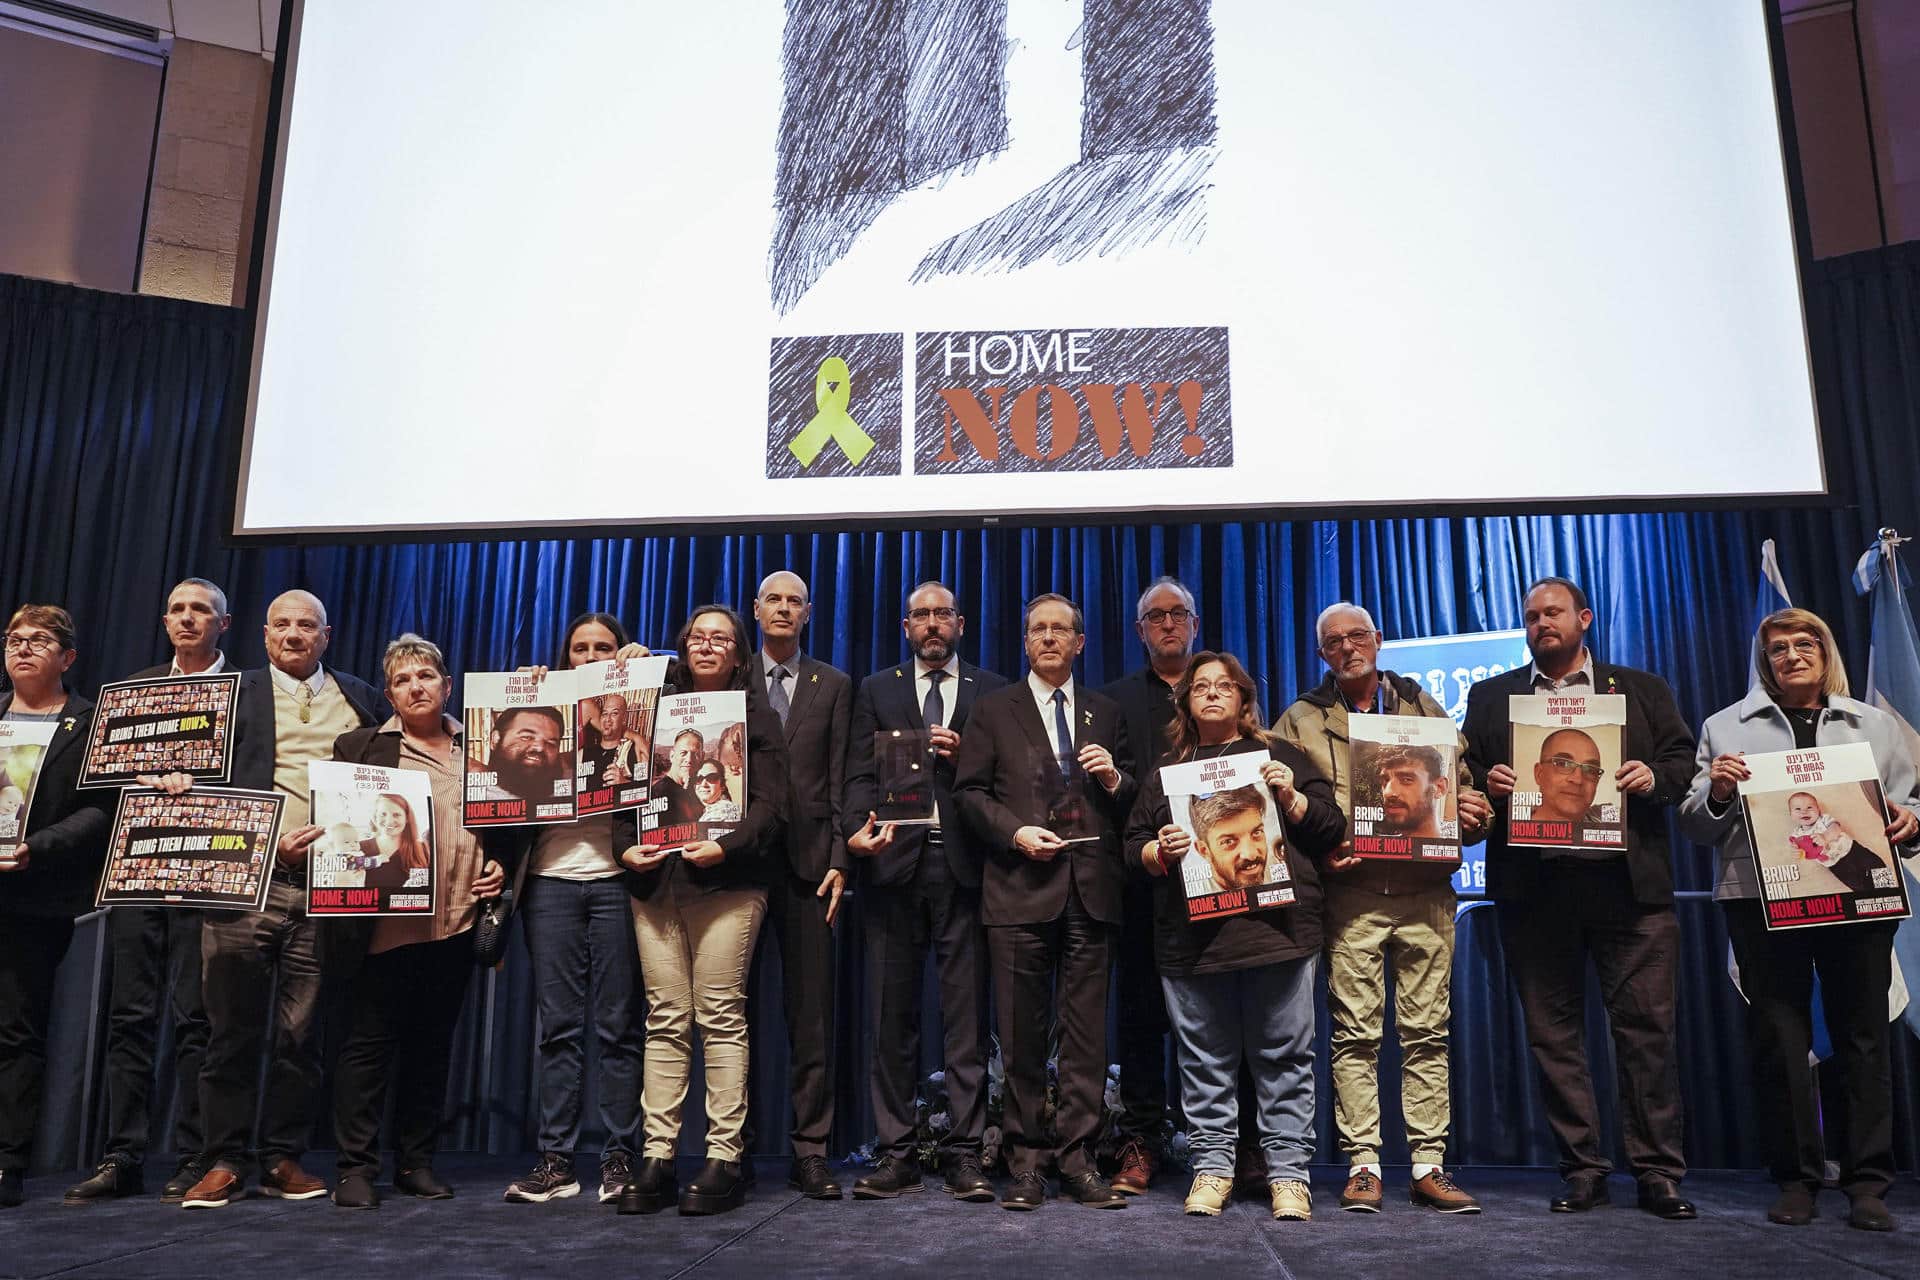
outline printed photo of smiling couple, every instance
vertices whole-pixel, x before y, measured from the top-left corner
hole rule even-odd
[[[1511,751],[1518,784],[1512,795],[1508,819],[1508,843],[1515,846],[1619,852],[1624,843],[1625,811],[1618,785],[1626,711],[1624,694],[1585,695],[1557,692],[1547,695],[1517,695],[1510,697]]]

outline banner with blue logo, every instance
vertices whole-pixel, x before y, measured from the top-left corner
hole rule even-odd
[[[1451,715],[1457,727],[1464,722],[1468,688],[1478,681],[1531,662],[1523,628],[1476,633],[1385,641],[1381,646],[1379,666],[1419,682]],[[1484,844],[1462,848],[1462,863],[1453,880],[1457,893],[1482,895],[1485,890]]]

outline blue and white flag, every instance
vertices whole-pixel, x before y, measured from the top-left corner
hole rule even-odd
[[[1777,560],[1775,543],[1773,539],[1766,539],[1761,545],[1760,573],[1752,615],[1751,633],[1757,637],[1760,623],[1773,612],[1790,607],[1792,602]],[[1757,642],[1753,647],[1750,666],[1750,687],[1760,681],[1760,657]]]
[[[1867,676],[1858,698],[1892,716],[1901,724],[1916,762],[1920,757],[1920,635],[1905,594],[1910,581],[1898,558],[1897,547],[1905,540],[1887,528],[1861,558],[1852,577],[1858,593],[1871,596],[1871,644]],[[1920,1036],[1920,1007],[1907,1002],[1907,989],[1920,982],[1920,923],[1911,918],[1900,923],[1894,941],[1894,988],[1889,1016],[1898,1017],[1904,1009],[1910,1029]],[[1907,876],[1909,898],[1920,896],[1920,854],[1899,858]]]

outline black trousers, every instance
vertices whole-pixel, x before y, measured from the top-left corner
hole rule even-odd
[[[1894,1178],[1893,1119],[1887,994],[1891,979],[1893,922],[1869,922],[1768,932],[1759,900],[1733,900],[1721,904],[1747,1002],[1746,1037],[1760,1127],[1772,1177],[1779,1183],[1820,1184],[1829,1147],[1841,1164],[1841,1186],[1851,1195],[1884,1196]],[[1829,1142],[1823,1142],[1819,1095],[1811,1065],[1813,981],[1817,971],[1824,1014],[1834,1051],[1829,1065],[1838,1075],[1844,1106],[1826,1117]]]
[[[1088,915],[1075,886],[1062,915],[1045,923],[988,927],[1005,1076],[1004,1135],[1010,1172],[1043,1172],[1053,1162],[1063,1176],[1093,1172],[1106,1074],[1106,1016],[1114,928]],[[1056,1008],[1059,1027],[1058,1104],[1051,1142],[1045,1128],[1050,1008]]]
[[[1155,886],[1143,876],[1129,876],[1123,901],[1124,917],[1116,941],[1117,981],[1117,1061],[1120,1068],[1120,1113],[1117,1126],[1122,1138],[1141,1138],[1156,1148],[1168,1113],[1166,1040],[1170,1029],[1154,947]]]
[[[183,1157],[199,1154],[203,1140],[198,1082],[210,1031],[202,1000],[200,912],[185,908],[121,906],[109,910],[108,921],[112,959],[106,1059],[109,1105],[109,1128],[105,1154],[139,1166],[149,1152],[156,1051],[163,1010],[169,1014],[173,1033],[175,1094],[173,1150]],[[164,1115],[167,1100],[163,1095],[160,1110]]]
[[[1545,859],[1536,891],[1522,902],[1501,902],[1498,913],[1507,966],[1523,1006],[1531,1052],[1540,1074],[1544,1103],[1558,1147],[1561,1176],[1611,1172],[1612,1161],[1604,1150],[1585,1036],[1587,966],[1591,959],[1610,1021],[1618,1073],[1618,1098],[1624,1147],[1634,1174],[1681,1179],[1686,1171],[1675,1031],[1678,924],[1671,906],[1650,907],[1635,900],[1624,860]]]
[[[942,845],[930,840],[920,852],[913,882],[863,890],[873,1022],[871,1094],[876,1126],[875,1155],[913,1162],[915,1157],[924,970],[931,951],[939,984],[946,1103],[953,1122],[941,1141],[945,1153],[980,1156],[985,1125],[986,949],[980,918],[980,892],[955,882]]]
[[[200,1079],[206,1155],[215,1165],[246,1176],[258,1117],[258,1154],[265,1168],[305,1152],[321,1076],[318,1029],[326,946],[326,926],[305,916],[303,892],[278,873],[271,879],[265,912],[207,911],[202,920],[203,996],[211,1030]],[[328,922],[357,940],[365,938],[356,920]],[[263,1093],[261,1063],[263,1050],[267,1055]]]
[[[390,1084],[393,1098],[391,1133],[398,1171],[431,1166],[446,1101],[453,1038],[474,967],[471,931],[442,940],[414,944],[365,956],[348,988],[351,1005],[350,1028],[335,1068],[333,1106],[340,1175],[360,1173],[375,1179],[380,1171],[379,1137]]]
[[[30,1166],[33,1143],[39,1122],[47,1059],[47,1042],[57,970],[75,931],[71,918],[0,914],[0,1170],[24,1171]]]
[[[834,947],[832,930],[826,922],[827,900],[815,896],[819,885],[796,877],[785,867],[771,878],[766,918],[779,948],[783,973],[782,992],[789,1051],[789,1083],[792,1113],[790,1140],[794,1157],[825,1156],[833,1117],[833,1080],[831,1049],[834,1025]]]

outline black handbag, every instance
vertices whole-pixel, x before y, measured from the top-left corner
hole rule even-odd
[[[513,885],[507,885],[500,895],[483,903],[473,933],[473,955],[476,965],[482,968],[491,968],[500,963],[505,954],[516,905],[516,896]]]

